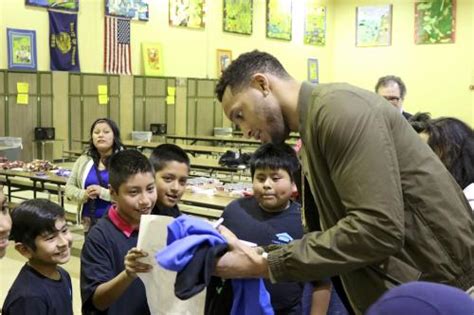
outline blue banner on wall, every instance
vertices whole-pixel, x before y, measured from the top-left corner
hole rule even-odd
[[[78,52],[77,27],[77,14],[69,14],[51,11],[49,11],[50,31],[50,66],[51,70],[70,71],[80,71],[80,68]]]

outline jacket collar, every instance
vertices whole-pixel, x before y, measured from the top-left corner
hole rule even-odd
[[[306,120],[308,116],[308,108],[309,100],[313,91],[313,89],[317,86],[312,84],[308,82],[302,82],[298,98],[299,121],[299,131],[301,136],[303,133],[303,128],[304,130],[306,124]]]

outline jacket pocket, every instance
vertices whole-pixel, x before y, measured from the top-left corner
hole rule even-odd
[[[385,260],[377,265],[373,265],[369,267],[377,273],[383,278],[387,280],[395,285],[399,285],[408,282],[412,281],[416,281],[420,279],[422,273],[418,270],[412,266],[406,263],[400,259],[393,256],[390,256]]]

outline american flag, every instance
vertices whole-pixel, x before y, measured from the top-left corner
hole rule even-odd
[[[130,20],[128,19],[118,18],[110,16],[105,16],[105,43],[104,66],[105,73],[116,74],[125,74],[132,75],[131,66],[130,30]]]

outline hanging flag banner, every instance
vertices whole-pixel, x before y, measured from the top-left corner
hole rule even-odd
[[[105,30],[104,69],[105,73],[114,74],[125,74],[132,75],[131,64],[130,33],[130,20],[128,19],[118,18],[110,16],[105,16]]]
[[[51,70],[70,71],[80,71],[80,68],[78,52],[77,27],[77,14],[69,14],[53,11],[49,11],[50,37],[50,66]]]

